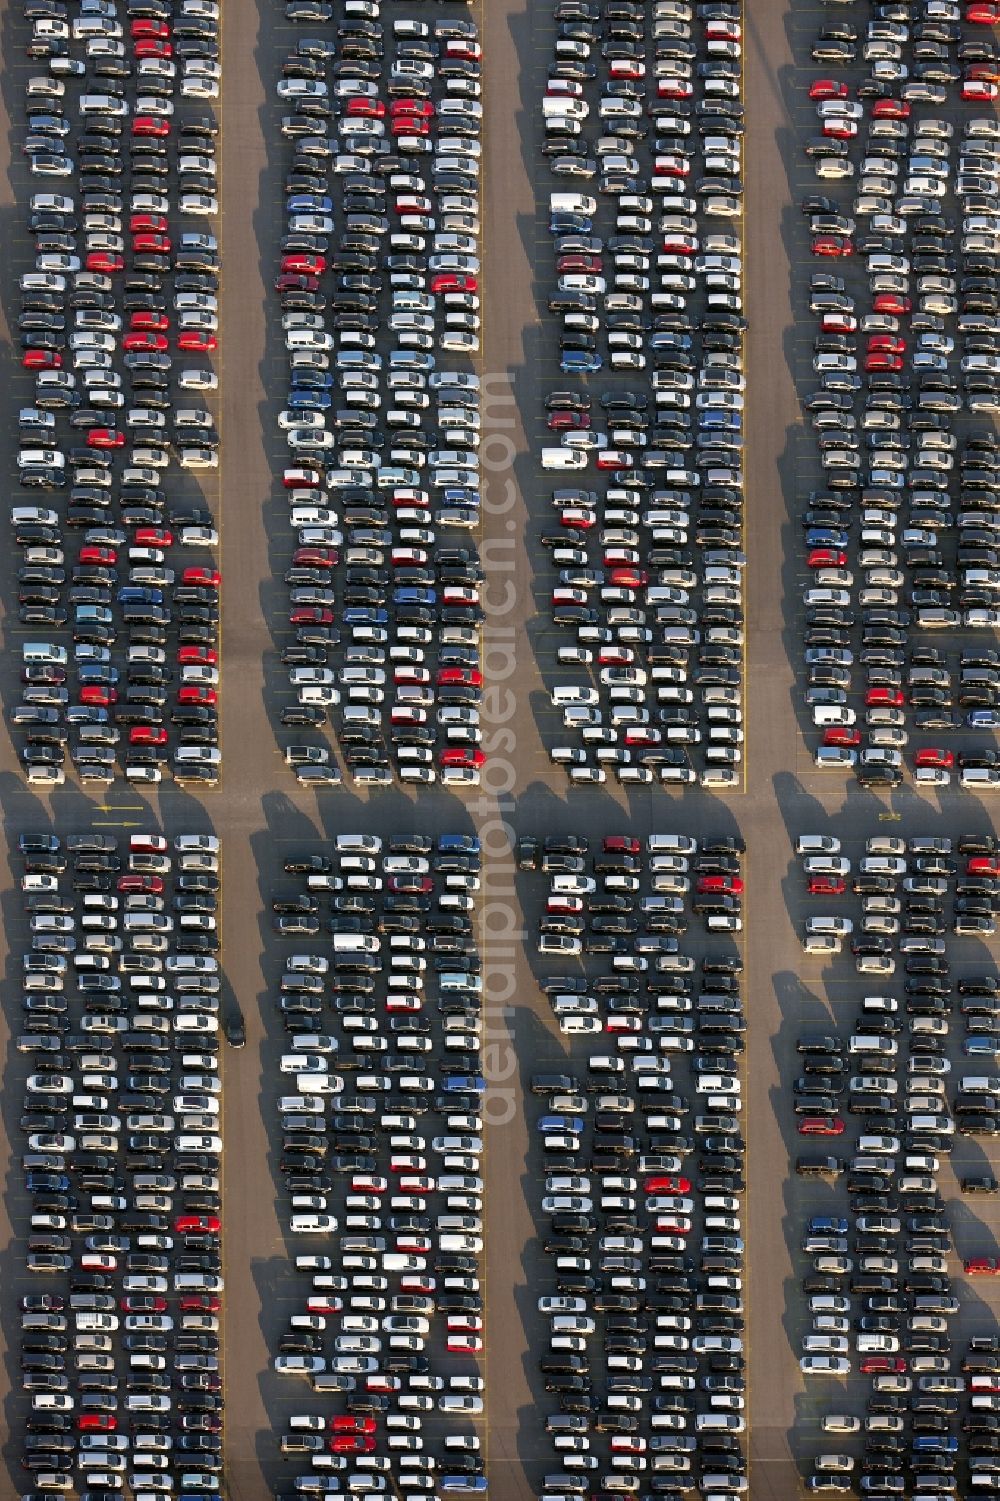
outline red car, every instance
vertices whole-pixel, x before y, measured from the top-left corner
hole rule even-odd
[[[81,704],[102,707],[108,707],[117,701],[117,692],[114,688],[103,685],[85,685],[80,689],[79,698]]]
[[[138,253],[170,254],[171,249],[171,241],[167,235],[159,233],[142,232],[136,234],[133,238],[133,250]]]
[[[76,1415],[76,1428],[82,1432],[114,1432],[117,1428],[117,1418],[114,1414],[84,1412]]]
[[[327,269],[327,261],[325,255],[301,253],[285,254],[281,259],[280,266],[280,272],[291,272],[318,276],[323,274]]]
[[[299,607],[290,612],[289,619],[291,624],[296,625],[310,624],[323,625],[333,625],[335,621],[334,613],[331,609],[319,607]]]
[[[113,566],[117,561],[117,553],[116,549],[104,546],[88,545],[80,549],[78,560],[80,564],[104,565]]]
[[[846,1128],[844,1120],[838,1116],[807,1116],[800,1118],[798,1124],[798,1131],[800,1135],[833,1136],[843,1135]]]
[[[478,768],[485,764],[486,758],[485,753],[478,748],[466,747],[452,747],[441,750],[439,759],[441,767],[458,766]]]
[[[675,100],[692,98],[694,91],[693,85],[689,80],[673,79],[657,79],[657,97]]]
[[[867,373],[878,372],[889,372],[900,373],[903,368],[903,361],[901,356],[880,351],[876,351],[865,356],[864,369]]]
[[[808,553],[806,561],[809,568],[842,567],[847,566],[848,559],[846,551],[825,547],[814,548]]]
[[[362,97],[352,97],[348,101],[345,114],[350,117],[383,118],[386,112],[386,106],[382,100]]]
[[[55,351],[45,350],[29,350],[22,355],[22,367],[28,369],[60,369],[63,364],[63,358],[61,354]]]
[[[167,548],[173,545],[174,539],[173,534],[168,529],[156,527],[142,527],[135,529],[134,540],[136,545],[160,548]]]
[[[639,839],[633,836],[617,835],[608,835],[603,838],[603,850],[607,853],[616,853],[639,854],[641,849],[641,843]]]
[[[551,431],[568,429],[585,430],[590,428],[591,422],[589,413],[561,409],[550,412],[547,419],[547,426]]]
[[[189,664],[217,665],[219,655],[213,648],[197,645],[180,646],[177,652],[177,660],[180,665]]]
[[[966,70],[965,76],[967,80],[986,81],[992,83],[1000,82],[1000,67],[994,62],[983,61],[970,64]]]
[[[905,696],[901,690],[896,690],[886,687],[873,687],[865,691],[865,707],[881,706],[902,707],[905,703]]]
[[[178,350],[202,353],[214,352],[218,346],[217,337],[213,334],[190,331],[184,331],[177,340]]]
[[[644,1184],[644,1193],[649,1194],[688,1194],[691,1189],[691,1181],[681,1176],[670,1175],[668,1176],[654,1176],[647,1179]]]
[[[427,876],[405,874],[387,877],[386,888],[392,892],[404,893],[429,894],[433,889],[433,881],[431,877]]]
[[[129,323],[130,331],[143,330],[158,332],[166,332],[169,328],[169,320],[165,314],[149,310],[138,310],[131,313]]]
[[[905,341],[899,337],[887,334],[874,334],[869,337],[868,346],[868,352],[883,351],[895,354],[903,354],[906,348]]]
[[[824,895],[835,896],[844,895],[847,890],[847,883],[843,878],[835,877],[812,877],[807,884],[807,890],[810,895]]]
[[[137,213],[130,216],[129,227],[130,233],[153,233],[166,232],[168,228],[168,220],[162,215],[151,213]]]
[[[907,1363],[905,1358],[897,1356],[867,1356],[860,1361],[859,1369],[862,1374],[901,1374],[907,1371]]]
[[[169,41],[153,38],[138,39],[134,44],[133,49],[136,59],[151,57],[170,59],[173,54],[173,47]]]
[[[292,563],[299,566],[309,566],[321,568],[332,568],[339,562],[339,552],[334,548],[311,546],[298,547],[293,554]]]
[[[312,1312],[327,1314],[340,1312],[343,1307],[343,1300],[333,1294],[324,1295],[320,1294],[313,1294],[310,1300],[310,1308]]]
[[[853,242],[848,236],[840,235],[821,235],[813,237],[811,248],[813,256],[830,257],[847,257],[853,253]]]
[[[955,763],[955,756],[953,752],[944,748],[926,747],[917,751],[914,758],[914,766],[919,767],[936,767],[949,770],[953,768]]]
[[[744,885],[742,879],[734,876],[716,875],[707,875],[698,878],[696,885],[697,894],[705,894],[717,892],[734,895],[743,895]]]
[[[829,118],[822,122],[821,134],[825,137],[844,140],[852,139],[858,135],[858,125],[856,121],[839,118]]]
[[[837,726],[830,726],[825,729],[822,744],[827,745],[836,745],[853,747],[861,744],[861,734],[859,730],[853,727]]]
[[[139,115],[134,118],[132,125],[132,131],[134,135],[142,136],[165,137],[170,134],[170,124],[166,118],[156,115]],[[166,241],[166,249],[169,250],[169,241]]]
[[[895,293],[878,293],[873,300],[873,311],[899,315],[909,314],[912,309],[912,301],[909,297]]]
[[[178,704],[192,704],[213,705],[217,703],[217,693],[214,688],[205,686],[185,684],[178,688],[177,699]]]
[[[683,240],[679,240],[668,237],[663,240],[662,249],[664,253],[675,255],[690,257],[694,255],[698,245]],[[601,267],[599,261],[595,269],[599,271]]]
[[[971,24],[994,25],[1000,24],[1000,0],[972,0],[972,3],[967,4],[965,12],[965,20]]]
[[[221,1229],[221,1220],[213,1214],[191,1214],[178,1216],[174,1223],[174,1229],[176,1233],[207,1233],[218,1234]]]
[[[431,128],[429,121],[414,116],[398,115],[391,120],[391,131],[394,136],[405,135],[429,136]]]
[[[94,448],[108,449],[123,447],[126,441],[124,433],[114,428],[101,427],[90,429],[87,433],[87,445]]]
[[[183,569],[181,580],[182,585],[206,586],[213,588],[219,588],[221,584],[221,574],[219,570],[205,567],[192,566]]]
[[[87,270],[107,274],[122,272],[125,268],[124,258],[120,255],[102,251],[89,253],[85,258],[85,266]]]
[[[168,349],[168,340],[161,335],[150,332],[129,332],[124,335],[122,341],[123,350],[127,352],[136,351],[158,352],[165,353]]]
[[[372,1418],[358,1417],[347,1415],[338,1415],[331,1418],[329,1425],[332,1432],[340,1434],[352,1434],[369,1435],[376,1433],[376,1421]]]
[[[168,740],[168,732],[164,727],[147,725],[132,725],[129,731],[129,743],[135,745],[165,745]]]
[[[221,1306],[221,1300],[217,1294],[187,1294],[180,1299],[179,1307],[181,1312],[194,1312],[217,1313]]]
[[[462,292],[468,292],[473,293],[478,291],[478,282],[475,276],[456,273],[441,273],[431,278],[430,289],[431,293]]]
[[[131,20],[130,27],[130,33],[133,38],[144,37],[151,37],[167,39],[171,34],[169,26],[165,21],[146,17],[138,17]]]
[[[827,79],[819,79],[814,81],[809,85],[808,96],[811,100],[842,99],[849,97],[849,91],[846,84]]]
[[[309,291],[314,292],[319,290],[320,282],[318,276],[287,272],[278,276],[274,283],[274,289],[278,292],[297,290]]]
[[[483,683],[482,675],[479,670],[471,668],[446,667],[438,670],[437,677],[437,685],[466,685],[476,687],[481,687]]]
[[[118,1302],[121,1310],[127,1313],[154,1313],[161,1314],[167,1311],[167,1300],[161,1296],[147,1296],[123,1296]]]
[[[162,878],[154,875],[126,874],[117,879],[116,888],[119,893],[131,893],[162,894],[164,887]]]
[[[392,100],[389,107],[390,115],[411,115],[428,118],[432,117],[435,113],[435,106],[430,100],[405,97]]]
[[[968,858],[967,865],[967,873],[993,875],[1000,874],[1000,860],[987,856],[976,856]]]
[[[611,568],[609,576],[609,582],[612,586],[634,589],[645,588],[649,582],[649,574],[647,570],[630,565]]]
[[[980,1275],[993,1276],[1000,1275],[1000,1258],[983,1256],[966,1259],[963,1263],[963,1269],[967,1275]]]
[[[372,1437],[364,1435],[342,1435],[330,1439],[329,1446],[331,1452],[337,1454],[360,1455],[374,1452],[376,1445],[376,1440]]]

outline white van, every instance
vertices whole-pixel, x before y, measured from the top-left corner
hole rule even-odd
[[[541,464],[543,469],[550,470],[577,471],[585,469],[588,463],[588,454],[586,450],[577,449],[559,446],[546,446],[541,449]]]

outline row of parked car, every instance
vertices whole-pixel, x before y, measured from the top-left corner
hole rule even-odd
[[[158,782],[174,751],[173,770],[208,783],[217,779],[216,719],[218,587],[214,517],[193,472],[216,467],[219,436],[206,400],[218,383],[206,357],[217,345],[219,252],[210,225],[217,213],[216,121],[201,102],[218,96],[218,0],[148,0],[83,0],[71,9],[62,0],[28,0],[28,56],[41,67],[26,79],[23,147],[29,175],[23,204],[32,268],[21,273],[19,327],[23,378],[14,382],[18,432],[17,485],[47,492],[37,505],[14,492],[9,519],[18,552],[18,615],[25,637],[22,702],[12,708],[30,781],[46,786],[64,782],[68,751],[80,780],[108,784],[121,770],[133,782]],[[38,179],[60,178],[53,192]]]
[[[111,1501],[124,1493],[156,1501],[216,1494],[221,1490],[223,1402],[219,1331],[222,1293],[220,1168],[222,1155],[218,939],[219,841],[214,836],[86,833],[59,836],[46,832],[21,834],[16,858],[24,919],[21,962],[21,1030],[16,1039],[16,1087],[20,1086],[24,1199],[15,1201],[16,1231],[27,1275],[20,1301],[20,1387],[16,1432],[22,1467],[31,1474],[33,1501],[52,1501],[69,1491],[89,1501]]]
[[[483,1250],[482,979],[472,915],[480,880],[479,840],[464,834],[379,836],[343,833],[324,849],[286,858],[284,883],[272,900],[282,938],[308,933],[307,952],[284,949],[275,1002],[289,1037],[274,1084],[281,1135],[281,1211],[294,1255],[302,1306],[291,1315],[273,1360],[274,1371],[308,1380],[314,1399],[287,1420],[280,1452],[299,1467],[294,1492],[387,1490],[404,1501],[430,1495],[487,1490],[479,1423],[484,1404],[481,1366],[485,1335],[480,1257]]]
[[[742,208],[742,5],[658,0],[647,10],[632,0],[559,0],[554,11],[557,27],[541,110],[550,172],[557,178],[583,179],[583,191],[551,191],[549,205],[555,275],[546,299],[555,323],[550,342],[566,382],[546,393],[541,469],[562,475],[540,540],[552,557],[550,614],[570,642],[556,648],[557,663],[584,669],[575,684],[556,684],[551,697],[568,737],[550,734],[550,753],[574,781],[663,782],[728,787],[739,785],[742,754],[743,391]]]
[[[549,1325],[538,1353],[542,1411],[557,1468],[544,1477],[541,1497],[651,1495],[679,1498],[695,1489],[720,1501],[749,1492],[743,1436],[746,1423],[742,1206],[745,1187],[741,1064],[747,1020],[741,998],[741,957],[709,943],[700,959],[677,949],[676,929],[662,927],[653,897],[643,925],[653,943],[667,942],[644,978],[588,956],[583,974],[549,976],[541,981],[565,1037],[606,1030],[614,1051],[596,1055],[588,1041],[579,1056],[573,1043],[558,1068],[531,1076],[541,1157],[537,1180],[549,1272],[537,1306]],[[691,878],[698,886],[718,873],[733,884],[731,842],[694,841],[683,836],[654,835],[649,849],[684,850],[702,874]],[[627,938],[638,955],[644,939]]]
[[[808,92],[817,112],[815,134],[802,143],[824,188],[801,199],[817,263],[806,294],[815,319],[812,367],[817,384],[804,401],[818,451],[821,481],[804,506],[807,708],[821,737],[815,753],[818,766],[853,770],[864,785],[898,785],[909,768],[916,781],[942,787],[954,779],[977,791],[1000,786],[995,737],[998,720],[998,488],[993,420],[1000,409],[1000,304],[996,278],[1000,241],[1000,122],[957,102],[994,98],[1000,66],[991,7],[899,3],[857,25],[852,15],[825,27],[812,57],[832,64],[825,77],[809,71]]]
[[[810,1262],[801,1284],[807,1323],[801,1337],[800,1368],[807,1377],[871,1376],[865,1417],[851,1412],[823,1417],[824,1432],[863,1437],[861,1455],[851,1446],[817,1455],[805,1484],[812,1491],[874,1494],[963,1494],[993,1488],[1000,1473],[1000,1349],[987,1307],[976,1313],[962,1305],[961,1272],[995,1265],[974,1244],[976,1221],[951,1221],[948,1198],[955,1192],[996,1195],[997,1183],[965,1136],[990,1137],[1000,1132],[1000,1078],[994,1077],[1000,985],[992,958],[970,953],[963,937],[991,937],[991,929],[965,926],[981,904],[990,912],[999,864],[993,836],[871,836],[854,862],[833,835],[802,834],[795,841],[809,891],[861,915],[807,918],[806,948],[831,959],[830,983],[838,985],[834,1023],[799,1036],[792,1102],[800,1135],[834,1137],[833,1154],[803,1152],[796,1161],[799,1174],[823,1187],[808,1191],[801,1249]],[[858,972],[886,977],[876,996],[847,981],[850,1033],[844,1031],[839,949],[849,937]],[[957,1012],[966,1026],[961,1052],[949,1024]],[[906,976],[892,980],[898,958]]]
[[[347,0],[332,36],[302,37],[283,64],[277,92],[290,153],[285,181],[285,228],[276,283],[290,387],[278,423],[290,450],[283,478],[295,546],[286,571],[290,630],[281,651],[292,694],[281,722],[313,732],[332,722],[340,756],[355,783],[478,784],[484,754],[480,747],[482,571],[474,535],[479,525],[479,377],[469,366],[479,350],[481,47],[475,21],[449,6],[430,20],[397,13],[384,23],[377,0]],[[309,734],[285,750],[300,782],[337,782],[342,774],[329,745]]]
[[[599,852],[591,853],[588,839],[579,835],[525,836],[518,840],[516,854],[520,870],[540,869],[550,877],[549,890],[538,923],[538,953],[576,958],[586,953],[610,954],[612,968],[626,976],[686,967],[679,957],[679,938],[689,927],[689,913],[701,915],[707,933],[741,932],[743,884],[741,872],[742,841],[738,836],[702,837],[653,834],[644,841],[629,835],[607,835]],[[565,1033],[602,1030],[596,1004],[581,1005],[559,1012]]]

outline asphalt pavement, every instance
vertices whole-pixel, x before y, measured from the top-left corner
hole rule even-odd
[[[745,793],[723,798],[644,787],[571,788],[542,745],[552,644],[535,601],[548,561],[531,556],[547,494],[527,444],[537,444],[542,393],[555,366],[544,304],[548,178],[537,152],[538,104],[551,45],[551,18],[522,0],[500,0],[479,10],[485,50],[483,387],[484,527],[480,546],[487,566],[483,724],[489,761],[483,787],[460,796],[442,787],[357,795],[350,787],[314,794],[295,785],[275,738],[287,511],[278,480],[283,449],[275,430],[286,366],[272,281],[280,232],[281,150],[273,88],[282,54],[297,36],[276,0],[231,0],[224,9],[222,126],[221,507],[223,594],[222,784],[199,799],[169,783],[141,794],[117,782],[98,799],[70,784],[46,797],[27,789],[5,720],[18,688],[15,557],[0,553],[2,623],[0,797],[9,840],[27,828],[214,831],[223,839],[223,960],[230,1001],[244,1011],[248,1045],[224,1056],[227,1492],[232,1501],[265,1501],[284,1473],[275,1436],[298,1397],[268,1366],[301,1287],[277,1215],[272,1130],[282,1035],[270,996],[279,961],[265,905],[285,855],[342,831],[479,830],[484,843],[484,893],[479,915],[489,1009],[486,1180],[487,1454],[496,1501],[532,1497],[547,1455],[536,1360],[544,1330],[537,1314],[537,1163],[524,1109],[524,1079],[567,1055],[537,984],[531,898],[509,855],[508,833],[742,832],[747,842],[746,991],[749,1028],[747,1097],[751,1492],[756,1501],[795,1495],[800,1435],[838,1388],[804,1391],[798,1373],[794,1245],[813,1196],[788,1169],[796,1148],[779,1095],[795,1069],[794,1038],[801,1024],[836,1008],[804,961],[795,927],[803,914],[791,844],[797,832],[835,829],[844,837],[987,829],[990,810],[964,793],[920,794],[907,784],[887,800],[814,771],[802,732],[796,677],[801,649],[796,513],[808,484],[795,383],[803,369],[792,289],[807,274],[796,145],[809,114],[792,63],[824,12],[782,4],[747,7],[746,59],[747,467],[748,751]],[[19,1188],[17,1102],[4,1098],[0,1174],[7,1190],[0,1208],[2,1450],[10,1461],[17,1397],[16,1304],[25,1204]],[[26,186],[16,131],[26,66],[16,58],[0,78],[0,226],[5,247],[0,283],[7,353],[12,351]],[[0,947],[9,982],[19,958],[8,846],[0,843]],[[0,426],[0,471],[11,476],[16,435],[9,420]],[[8,0],[0,22],[5,58],[20,10]],[[18,1024],[9,984],[0,1047]],[[995,1310],[973,1298],[970,1316],[990,1322]],[[24,1476],[12,1467],[7,1478],[15,1495]]]

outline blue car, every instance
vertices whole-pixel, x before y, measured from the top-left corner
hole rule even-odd
[[[459,1075],[446,1078],[443,1082],[443,1092],[448,1093],[458,1092],[485,1093],[486,1081],[482,1076]]]
[[[844,1235],[848,1233],[848,1222],[846,1217],[831,1215],[818,1215],[810,1218],[807,1231],[811,1234],[827,1234]]]
[[[298,389],[293,387],[287,398],[287,406],[292,409],[299,410],[320,410],[329,409],[332,404],[332,397],[329,392],[310,389]]]
[[[334,210],[333,200],[327,196],[308,193],[299,193],[291,196],[286,203],[286,212],[291,213],[306,213],[331,214]]]
[[[410,605],[433,606],[437,603],[437,592],[433,589],[414,586],[400,587],[393,590],[393,602],[397,605]]]
[[[438,837],[437,848],[440,853],[453,852],[475,854],[479,854],[481,849],[479,838],[475,835],[465,834],[443,834]]]
[[[163,591],[157,588],[125,585],[118,589],[118,603],[163,604]]]
[[[386,626],[388,622],[388,611],[384,608],[376,608],[355,606],[345,607],[343,614],[343,624],[351,625]]]
[[[442,504],[446,506],[457,506],[478,507],[481,502],[481,496],[479,491],[465,488],[456,488],[450,487],[444,489],[442,493]]]
[[[560,368],[563,373],[593,373],[598,371],[602,368],[603,360],[600,355],[579,351],[564,351],[560,361]]]
[[[967,1056],[992,1058],[1000,1055],[1000,1039],[992,1036],[974,1036],[966,1039],[963,1043],[963,1051]]]
[[[990,730],[1000,728],[1000,710],[987,708],[969,710],[966,719],[968,727],[973,729]]]
[[[578,1135],[583,1132],[585,1125],[584,1119],[580,1117],[557,1114],[541,1116],[536,1126],[540,1133],[544,1134],[565,1132]]]
[[[578,213],[556,212],[550,216],[549,227],[550,233],[555,235],[570,234],[591,234],[593,227],[593,221],[589,216]]]

